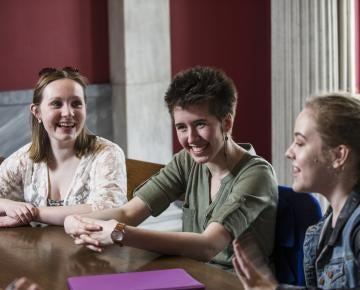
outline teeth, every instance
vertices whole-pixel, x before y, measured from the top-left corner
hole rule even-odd
[[[202,152],[206,147],[207,146],[198,147],[200,146],[191,146],[192,151],[194,151],[196,153]]]
[[[57,125],[60,127],[70,127],[70,128],[75,126],[75,124],[73,123],[62,122]]]

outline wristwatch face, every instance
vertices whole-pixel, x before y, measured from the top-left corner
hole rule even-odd
[[[117,231],[116,229],[111,233],[111,237],[114,242],[121,242],[123,239],[123,233],[121,231]]]

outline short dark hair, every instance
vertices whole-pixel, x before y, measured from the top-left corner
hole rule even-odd
[[[165,95],[165,102],[172,117],[173,115],[174,107],[178,106],[185,109],[187,106],[204,102],[208,104],[210,113],[214,115],[221,120],[230,114],[235,117],[235,111],[237,100],[237,95],[236,88],[232,80],[222,71],[215,68],[198,66],[182,71],[176,74]]]

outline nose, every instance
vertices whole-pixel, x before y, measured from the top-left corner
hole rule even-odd
[[[196,130],[197,129],[191,128],[188,131],[188,143],[191,144],[198,138],[198,134]]]
[[[62,109],[62,115],[65,116],[74,116],[74,112],[73,108],[69,105],[65,104]]]
[[[295,155],[293,149],[293,144],[295,143],[292,143],[286,151],[285,154],[286,157],[291,160],[295,159]]]

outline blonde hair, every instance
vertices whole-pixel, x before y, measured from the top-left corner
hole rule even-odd
[[[305,104],[305,108],[310,108],[313,112],[319,133],[325,145],[330,148],[333,148],[341,144],[349,146],[354,153],[358,156],[358,162],[357,167],[358,173],[358,177],[360,177],[360,99],[358,95],[347,93],[338,92],[336,93],[332,93],[310,97]]]
[[[39,78],[35,86],[33,94],[33,104],[40,105],[42,101],[42,95],[45,88],[48,85],[52,82],[61,79],[70,79],[80,84],[84,92],[84,99],[86,104],[86,91],[87,79],[80,74],[78,70],[70,67],[64,67],[63,69],[47,68],[42,69],[39,73]],[[31,145],[29,149],[29,157],[35,162],[48,161],[52,153],[52,151],[48,134],[42,123],[39,123],[35,116],[31,113],[32,135]],[[97,149],[95,145],[96,141],[96,136],[89,131],[85,124],[76,140],[74,148],[76,156],[80,158],[85,155],[93,152]]]

